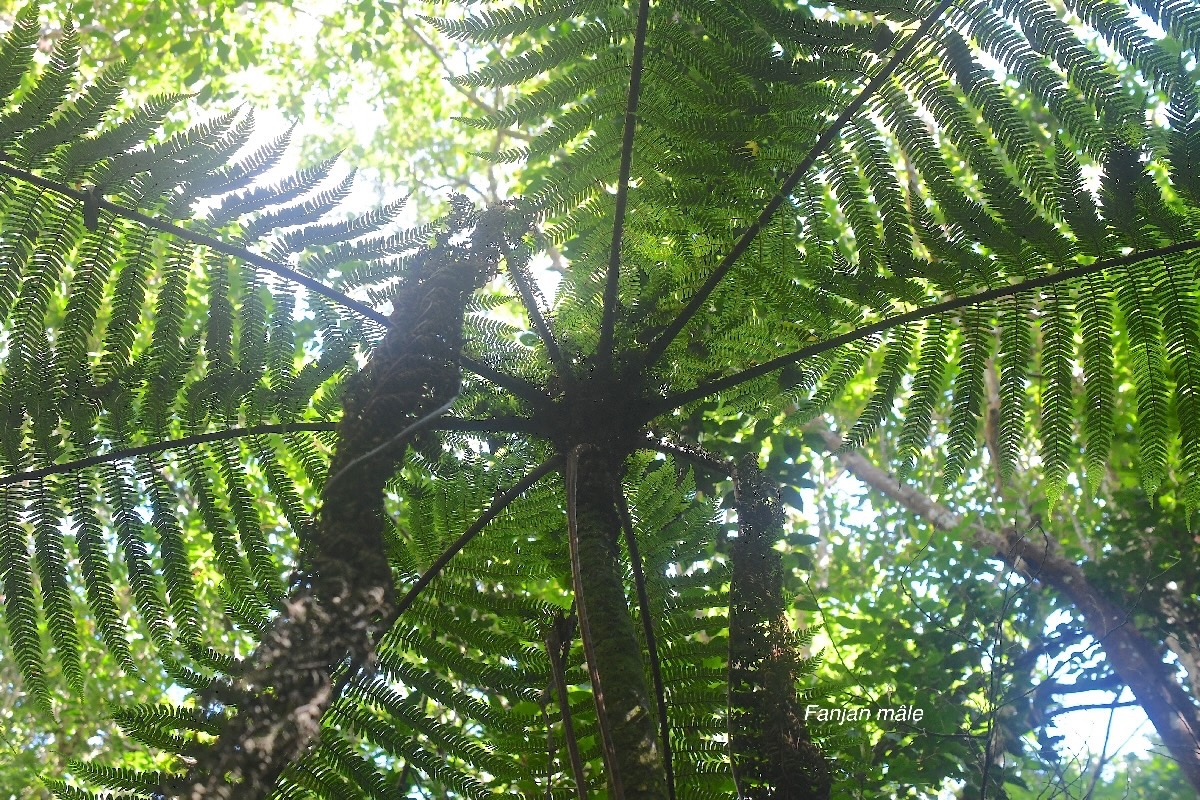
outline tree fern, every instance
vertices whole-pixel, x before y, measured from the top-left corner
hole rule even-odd
[[[518,87],[512,102],[467,123],[485,129],[524,126],[529,147],[490,158],[526,162],[520,198],[478,209],[456,196],[445,218],[399,231],[400,202],[349,220],[338,215],[352,180],[329,160],[264,186],[258,177],[281,159],[287,135],[247,153],[253,116],[235,111],[167,137],[156,129],[180,97],[161,97],[113,123],[121,65],[73,96],[78,44],[69,32],[35,70],[36,13],[22,12],[0,51],[0,301],[7,346],[0,384],[0,535],[7,627],[26,687],[44,701],[50,695],[41,625],[69,682],[80,682],[72,565],[62,529],[69,508],[87,606],[112,654],[129,662],[128,634],[146,634],[191,705],[120,708],[114,717],[142,741],[181,756],[170,770],[145,774],[81,765],[75,778],[137,796],[392,798],[419,786],[451,796],[730,797],[829,797],[824,759],[796,714],[795,679],[812,671],[782,615],[781,502],[755,466],[680,447],[671,453],[736,481],[739,531],[729,558],[691,476],[644,453],[708,413],[815,418],[883,347],[882,373],[850,440],[865,442],[904,394],[896,459],[910,470],[935,432],[952,482],[973,463],[992,354],[999,358],[999,470],[1007,475],[1023,450],[1026,388],[1037,382],[1045,492],[1053,500],[1065,486],[1078,426],[1093,486],[1110,452],[1119,387],[1110,342],[1124,335],[1131,357],[1143,483],[1151,491],[1167,476],[1177,430],[1185,506],[1200,505],[1196,296],[1195,87],[1168,48],[1196,51],[1197,15],[1180,3],[1139,4],[1173,39],[1158,44],[1136,29],[1137,12],[1117,3],[1072,3],[1088,32],[1062,21],[1048,3],[843,4],[856,24],[770,3],[642,2],[501,6],[434,26],[467,43],[515,37],[508,53],[457,79],[462,86]],[[233,633],[208,642],[211,613],[190,566],[209,547]],[[529,271],[533,252],[550,240],[571,264],[555,298],[540,298]],[[1121,65],[1086,42],[1097,34],[1157,91],[1167,131],[1127,91]],[[1073,397],[1077,338],[1086,407],[1080,419]],[[1018,116],[1008,81],[1020,83],[1036,113]],[[1084,168],[1102,168],[1100,203],[1088,191]],[[51,785],[63,797],[88,795],[61,780]],[[236,659],[227,641],[256,642]],[[107,525],[121,563],[109,563]]]

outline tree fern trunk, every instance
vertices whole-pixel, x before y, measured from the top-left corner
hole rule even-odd
[[[825,757],[811,740],[797,702],[795,687],[799,663],[794,634],[787,623],[783,598],[781,556],[772,546],[781,536],[784,517],[777,487],[759,471],[752,455],[738,465],[736,478],[738,537],[733,546],[730,615],[729,700],[731,759],[739,797],[757,800],[828,800],[831,787],[830,769]]]
[[[657,738],[653,703],[646,679],[642,655],[625,594],[624,572],[619,560],[620,520],[613,503],[614,470],[606,457],[593,448],[587,448],[574,467],[573,542],[578,612],[605,745],[605,759],[614,798],[658,800],[666,796],[665,772]]]
[[[314,539],[303,544],[302,580],[226,695],[211,698],[237,708],[237,715],[226,722],[217,742],[198,758],[182,788],[165,793],[194,800],[257,800],[270,794],[280,775],[319,737],[321,716],[338,695],[333,676],[340,666],[352,673],[372,662],[375,643],[392,615],[394,587],[385,547],[385,486],[403,459],[420,421],[438,415],[458,394],[460,378],[457,356],[461,348],[464,307],[471,293],[494,273],[499,257],[498,240],[503,236],[504,212],[500,207],[483,212],[468,247],[441,244],[421,256],[394,302],[392,326],[361,372],[351,377],[342,395],[343,411]],[[469,219],[467,203],[458,201],[451,219],[451,233],[461,233]]]

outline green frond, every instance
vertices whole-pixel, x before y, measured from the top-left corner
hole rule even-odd
[[[7,105],[13,93],[18,87],[30,64],[40,31],[38,15],[39,10],[37,2],[29,2],[15,16],[12,27],[5,36],[0,48],[0,99]]]
[[[1184,504],[1189,514],[1200,505],[1200,303],[1196,290],[1196,260],[1186,256],[1162,259],[1152,263],[1149,275],[1162,317],[1162,328],[1167,362],[1175,385],[1174,402],[1181,440],[1180,448]]]
[[[1030,314],[1033,298],[1027,293],[1009,298],[1001,304],[998,314],[1000,337],[998,358],[999,368],[998,396],[999,402],[999,415],[995,429],[999,472],[1004,480],[1010,479],[1014,473],[1025,433],[1025,419],[1027,404],[1030,360],[1032,355],[1032,335]]]
[[[1082,282],[1076,304],[1082,336],[1080,359],[1083,371],[1085,410],[1083,419],[1084,459],[1088,484],[1095,490],[1106,472],[1114,430],[1116,395],[1113,352],[1113,307],[1111,295],[1098,276],[1088,276]]]
[[[66,568],[68,557],[59,526],[60,521],[57,499],[44,483],[35,489],[32,503],[35,559],[37,566],[40,594],[50,636],[55,648],[55,654],[70,687],[76,691],[82,691],[83,679],[77,624],[72,604],[73,594],[68,583]]]
[[[526,81],[572,59],[582,60],[584,56],[605,52],[618,45],[627,31],[602,22],[593,22],[549,40],[541,47],[496,63],[487,65],[467,75],[454,79],[459,84],[472,87],[496,87],[516,85]]]
[[[943,392],[948,351],[949,326],[946,319],[939,316],[929,320],[922,336],[918,357],[918,365],[913,381],[913,388],[904,409],[896,456],[900,466],[900,474],[905,475],[913,469],[919,452],[924,446],[930,434],[934,407]]]
[[[490,42],[523,34],[540,27],[557,22],[568,12],[580,17],[599,16],[601,12],[618,5],[614,0],[573,0],[568,3],[528,3],[519,8],[500,8],[486,11],[482,10],[461,20],[455,20],[438,17],[420,17],[445,35],[453,39],[463,41]]]
[[[953,382],[944,482],[948,487],[963,473],[976,449],[979,419],[985,399],[984,373],[991,354],[992,341],[991,328],[992,311],[988,305],[969,306],[962,314],[958,358],[958,369]]]
[[[875,382],[875,387],[863,410],[843,441],[842,449],[848,451],[856,449],[868,440],[883,420],[892,413],[895,399],[904,378],[908,373],[916,332],[915,326],[906,325],[897,328],[887,342],[885,354]]]
[[[1073,454],[1072,439],[1074,425],[1073,336],[1076,325],[1074,311],[1069,295],[1061,289],[1053,288],[1043,295],[1041,306],[1041,370],[1042,374],[1040,439],[1043,480],[1048,504],[1053,507],[1064,489]]]
[[[48,123],[32,131],[22,139],[23,156],[33,164],[40,156],[93,130],[120,99],[124,82],[130,73],[130,65],[125,62],[118,62],[107,67],[84,90],[81,96],[65,104]]]
[[[68,765],[68,769],[77,779],[101,786],[108,789],[121,790],[131,790],[149,794],[168,777],[167,773],[156,771],[146,771],[122,767],[113,767],[96,764],[90,761],[71,760]]]
[[[49,697],[45,674],[43,649],[38,627],[39,622],[38,607],[35,601],[28,537],[20,518],[22,497],[15,487],[2,487],[0,491],[0,556],[2,560],[5,603],[5,623],[9,639],[21,673],[23,685],[38,703],[48,707]]]
[[[125,637],[125,625],[117,607],[113,586],[112,567],[100,520],[93,508],[93,480],[76,475],[75,493],[70,499],[75,527],[74,535],[89,609],[94,616],[103,643],[128,673],[136,673],[128,641]]]
[[[27,131],[47,124],[63,103],[78,68],[79,50],[78,36],[73,27],[69,26],[50,53],[50,61],[32,89],[21,98],[21,103],[17,108],[0,115],[0,150],[6,150]]]
[[[1137,404],[1137,430],[1141,484],[1147,492],[1153,494],[1166,475],[1169,432],[1167,409],[1167,366],[1162,339],[1162,315],[1150,284],[1138,268],[1126,268],[1112,276],[1116,287],[1117,304],[1129,342],[1132,372]]]
[[[60,168],[66,179],[78,179],[98,165],[102,168],[106,161],[143,143],[155,132],[169,111],[186,98],[186,93],[156,95],[131,112],[120,122],[93,135],[83,137],[65,146]]]

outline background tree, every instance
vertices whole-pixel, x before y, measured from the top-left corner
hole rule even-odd
[[[182,754],[171,773],[138,774],[78,764],[77,778],[135,791],[190,796],[405,794],[415,785],[461,794],[607,788],[611,795],[728,794],[736,788],[720,751],[741,759],[739,730],[771,730],[782,755],[735,774],[739,794],[823,796],[827,771],[795,712],[768,722],[751,702],[725,713],[725,679],[771,690],[789,708],[796,674],[813,669],[770,603],[738,603],[740,579],[763,597],[780,598],[782,571],[767,558],[748,573],[738,558],[781,534],[778,496],[750,462],[738,463],[658,438],[705,431],[714,419],[750,413],[792,429],[819,415],[883,345],[877,388],[848,435],[858,445],[883,421],[916,361],[898,441],[899,460],[911,467],[950,377],[946,476],[954,481],[971,466],[997,327],[996,465],[1007,476],[1022,453],[1031,355],[1039,359],[1040,453],[1051,505],[1069,483],[1077,335],[1086,407],[1079,415],[1090,482],[1099,483],[1113,445],[1117,400],[1135,394],[1141,481],[1154,490],[1177,467],[1180,505],[1196,505],[1195,190],[1194,18],[1186,7],[1144,9],[1172,37],[1158,43],[1123,6],[1075,9],[1102,45],[1098,55],[1046,5],[872,8],[834,23],[771,4],[641,6],[537,7],[433,24],[468,43],[531,35],[532,47],[481,67],[464,85],[532,89],[475,126],[526,131],[529,147],[494,159],[529,159],[522,202],[477,211],[458,201],[442,223],[376,237],[398,208],[339,223],[326,217],[345,186],[325,185],[328,163],[270,187],[244,188],[282,152],[278,142],[228,164],[248,134],[247,116],[231,115],[143,147],[171,103],[160,99],[116,126],[101,124],[123,76],[117,65],[65,106],[77,43],[64,34],[43,74],[18,89],[39,30],[33,14],[20,16],[5,52],[6,94],[18,90],[2,129],[10,191],[1,224],[10,335],[0,395],[6,415],[3,541],[6,621],[26,687],[48,698],[38,607],[67,683],[81,684],[77,625],[66,565],[77,558],[88,608],[110,652],[128,662],[128,626],[143,626],[173,681],[194,691],[189,707],[128,709],[121,720],[144,739]],[[736,479],[740,533],[724,543],[677,458]],[[526,272],[539,225],[571,262],[549,310]],[[195,561],[216,564],[237,634],[260,642],[249,656],[215,626],[191,570]],[[127,620],[116,603],[108,543],[123,559],[136,613]],[[992,57],[1035,107],[1028,120],[1011,113],[1010,87],[980,65]],[[1187,772],[1195,727],[1160,732]],[[1111,343],[1128,338],[1132,381],[1118,384]],[[1130,93],[1104,53],[1126,60],[1146,83]],[[307,286],[311,323],[297,318],[295,291],[265,273]],[[1102,172],[1100,204],[1084,183],[1084,167]],[[670,450],[665,464],[637,453]],[[71,551],[58,523],[71,517]],[[391,318],[370,307],[391,299]],[[278,513],[288,530],[263,525]]]

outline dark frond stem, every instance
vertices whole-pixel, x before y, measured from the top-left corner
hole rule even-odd
[[[243,248],[232,245],[210,236],[194,232],[98,197],[93,189],[79,190],[68,185],[48,180],[25,170],[4,163],[0,154],[0,171],[44,189],[75,199],[91,208],[106,210],[117,216],[136,221],[150,228],[205,247],[275,273],[333,301],[385,327],[390,327],[391,323],[386,315],[310,277]]]
[[[661,453],[679,457],[710,472],[714,472],[726,478],[732,477],[734,473],[734,462],[722,458],[718,455],[696,444],[674,442],[670,438],[651,435],[646,443],[649,448]]]
[[[639,604],[639,612],[642,622],[655,692],[667,785],[668,800],[676,800],[672,750],[670,742],[670,730],[664,684],[643,565],[638,548],[631,514],[623,491],[617,485],[614,489],[616,505],[624,531]]]
[[[565,362],[560,348],[542,312],[528,275],[525,271],[524,264],[516,263],[510,254],[509,249],[501,244],[508,264],[508,271],[525,307],[534,328],[547,350],[552,361],[565,377]]]
[[[435,430],[470,433],[514,433],[537,434],[541,428],[532,419],[521,417],[499,417],[491,419],[467,419],[452,417],[442,417],[429,426],[429,430]]]
[[[60,464],[0,477],[0,487],[42,478],[49,475],[67,473],[104,463],[128,459],[172,449],[179,449],[212,442],[266,434],[282,434],[305,431],[316,432],[336,430],[336,422],[298,422],[294,423],[270,424],[241,428],[234,428],[161,441],[147,445],[125,448]]]
[[[624,124],[614,216],[614,226],[603,301],[603,313],[599,343],[597,352],[602,367],[612,362],[615,321],[618,296],[620,261],[625,212],[627,204],[638,107],[648,25],[649,0],[640,0],[631,65],[631,73]]]
[[[453,542],[413,584],[402,598],[398,601],[386,627],[390,628],[401,615],[413,604],[420,594],[441,572],[450,561],[456,555],[493,520],[508,507],[511,503],[543,477],[561,464],[563,457],[556,455],[541,464],[506,491],[496,497],[492,503],[468,529]]]
[[[613,796],[619,800],[625,800],[618,768],[618,756],[613,740],[609,717],[606,711],[604,694],[597,665],[596,647],[582,585],[582,566],[580,554],[579,519],[577,503],[577,490],[580,452],[585,446],[581,445],[572,449],[567,458],[564,473],[570,558],[571,562],[573,587],[586,659],[593,690],[593,701],[596,708],[598,725],[605,762],[608,767],[608,778]]]
[[[656,363],[666,350],[704,303],[732,266],[750,245],[825,150],[839,135],[842,129],[913,50],[944,12],[953,4],[954,0],[942,0],[895,54],[823,132],[805,157],[786,179],[755,220],[722,259],[706,281],[681,312],[663,332],[647,346],[644,362],[648,367]]]
[[[1200,240],[1192,240],[1081,265],[1010,285],[929,305],[884,319],[778,357],[737,373],[699,385],[691,390],[664,398],[651,406],[647,421],[669,411],[713,394],[745,383],[788,365],[802,361],[841,346],[858,341],[893,328],[962,308],[1054,285],[1109,269],[1134,264],[1144,260],[1159,258],[1200,248]]]
[[[565,666],[572,636],[572,626],[569,619],[559,611],[545,640],[557,699],[561,711],[563,724],[563,734],[578,798],[582,800],[587,799],[587,782],[574,728],[565,679]]]
[[[512,393],[519,398],[532,404],[537,405],[547,400],[547,396],[534,384],[521,378],[504,373],[491,366],[460,353],[456,359],[461,366],[473,373]]]

